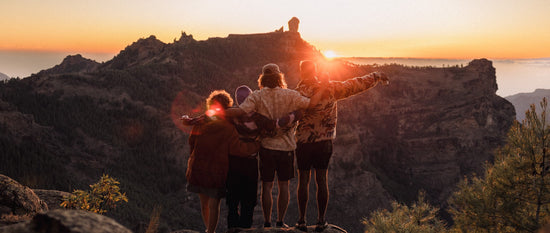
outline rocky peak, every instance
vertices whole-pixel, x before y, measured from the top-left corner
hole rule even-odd
[[[196,42],[196,41],[191,34],[187,35],[185,31],[184,33],[182,30],[182,33],[179,39],[180,40],[175,41],[175,43],[184,44],[195,42]]]
[[[100,63],[90,59],[84,58],[80,53],[75,55],[70,55],[64,58],[61,64],[57,65],[52,68],[47,70],[43,70],[38,73],[40,75],[45,75],[56,74],[67,73],[90,72],[96,71],[100,64]]]
[[[128,46],[123,50],[115,58],[106,64],[109,67],[116,68],[118,69],[126,67],[133,66],[150,63],[159,53],[163,51],[166,44],[159,40],[153,34],[147,38],[142,38]]]

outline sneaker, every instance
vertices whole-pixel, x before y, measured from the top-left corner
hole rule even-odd
[[[328,226],[328,224],[326,220],[322,222],[318,222],[316,225],[315,230],[317,232],[321,232],[325,230]]]
[[[307,226],[305,221],[298,221],[295,226],[295,228],[301,231],[307,232]]]
[[[279,228],[289,228],[289,226],[283,222],[281,221],[282,222],[278,222],[280,221],[276,222],[276,227]]]
[[[271,223],[269,222],[264,222],[264,228],[270,228],[271,227]]]

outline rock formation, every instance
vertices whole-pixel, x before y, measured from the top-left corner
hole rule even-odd
[[[291,32],[297,33],[299,28],[299,24],[300,22],[298,18],[296,17],[291,18],[288,22],[289,30]]]
[[[99,65],[96,61],[82,57],[79,53],[76,55],[72,55],[68,56],[63,60],[61,64],[57,65],[50,69],[39,72],[39,75],[45,75],[57,73],[65,73],[92,72],[96,70]]]
[[[29,188],[20,184],[14,180],[4,175],[0,174],[0,226],[3,224],[16,222],[24,220],[34,215],[48,210],[47,204],[39,199],[37,195]]]
[[[89,212],[80,210],[68,210],[59,209],[39,214],[33,217],[31,221],[12,225],[3,227],[0,227],[0,233],[40,233],[44,232],[55,233],[133,233],[130,230],[111,219],[107,217]]]
[[[71,193],[55,190],[34,189],[33,192],[38,196],[40,200],[44,201],[47,205],[49,209],[50,210],[59,209],[63,208],[60,205],[65,197],[72,195]]]

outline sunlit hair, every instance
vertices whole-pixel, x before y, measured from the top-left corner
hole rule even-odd
[[[302,76],[306,75],[315,75],[316,73],[316,63],[310,60],[305,60],[300,62],[300,72]]]
[[[261,74],[258,79],[258,84],[259,88],[267,87],[272,88],[278,87],[283,88],[287,88],[287,84],[284,78],[284,74],[280,73],[275,73],[269,72],[267,73]]]
[[[230,95],[229,93],[228,93],[224,90],[216,90],[212,92],[211,92],[209,96],[206,100],[206,106],[209,110],[212,106],[217,105],[223,109],[227,109],[233,105],[233,100]]]

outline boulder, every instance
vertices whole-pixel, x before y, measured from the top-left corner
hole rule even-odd
[[[48,207],[46,203],[40,200],[38,196],[29,188],[20,184],[9,177],[0,174],[0,225],[5,224],[9,224],[19,222],[28,219],[34,215],[41,212],[47,211]]]
[[[227,232],[228,233],[304,233],[304,232],[293,227],[289,227],[291,228],[269,228],[247,229],[233,229]],[[328,227],[321,233],[347,233],[347,231],[335,225],[329,224]],[[306,232],[316,232],[315,230],[315,226],[308,226],[308,231]]]
[[[70,210],[58,209],[44,213],[38,214],[30,221],[4,227],[0,227],[0,233],[28,233],[49,232],[53,233],[57,232],[70,233],[130,233],[132,232],[112,219],[102,215],[80,210]]]
[[[40,199],[41,200],[45,202],[50,210],[63,208],[59,205],[63,202],[63,198],[64,198],[73,194],[70,193],[56,190],[33,189],[33,191]]]
[[[227,231],[227,233],[304,233],[304,232],[293,227],[289,227],[291,228],[252,228],[248,229],[234,228]],[[347,231],[335,225],[329,224],[328,227],[321,233],[347,233]],[[198,231],[186,230],[180,230],[171,232],[172,233],[199,233]],[[316,232],[315,230],[315,226],[308,226],[308,231],[306,232]]]

